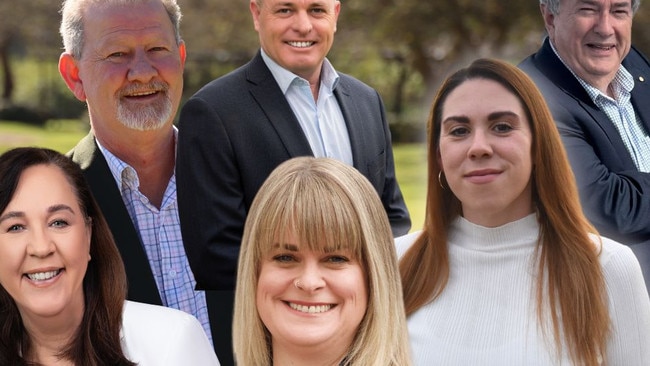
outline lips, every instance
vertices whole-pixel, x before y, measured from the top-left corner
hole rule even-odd
[[[37,282],[50,280],[60,274],[63,270],[64,269],[57,269],[57,270],[29,273],[25,274],[26,277],[33,281]]]
[[[587,46],[593,49],[605,51],[609,51],[615,48],[615,45],[611,44],[602,44],[591,43],[587,44]]]
[[[484,169],[482,170],[478,170],[470,172],[464,176],[468,177],[480,177],[489,175],[493,175],[500,174],[499,170],[488,169]]]
[[[488,169],[478,170],[467,173],[464,177],[470,182],[476,184],[483,184],[492,182],[502,172],[498,170]]]
[[[323,313],[328,311],[332,309],[335,305],[330,304],[324,305],[302,305],[289,302],[286,303],[293,309],[303,313],[314,314]]]
[[[286,43],[292,46],[292,47],[301,48],[306,48],[311,46],[316,43],[312,41],[299,41],[301,42],[295,41],[290,41]]]

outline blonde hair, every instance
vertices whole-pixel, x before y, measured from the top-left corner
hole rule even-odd
[[[347,249],[356,255],[367,275],[368,308],[345,358],[347,365],[410,365],[405,317],[395,249],[388,219],[376,192],[366,178],[353,168],[341,162],[327,158],[300,157],[286,161],[275,169],[257,193],[246,220],[239,259],[233,328],[234,352],[238,365],[272,365],[271,336],[259,317],[256,307],[256,297],[261,258],[291,229],[298,243],[314,251]]]
[[[447,245],[448,231],[451,222],[461,214],[461,203],[451,190],[442,188],[437,176],[441,171],[436,157],[438,153],[442,113],[447,96],[457,87],[469,79],[487,79],[499,83],[518,97],[527,115],[533,137],[532,158],[534,168],[531,179],[533,183],[533,200],[536,204],[540,233],[538,248],[539,263],[536,277],[538,319],[541,324],[548,324],[544,321],[549,315],[556,347],[560,351],[563,339],[571,359],[578,365],[597,365],[599,356],[605,357],[606,343],[610,330],[604,279],[598,258],[599,250],[588,235],[596,232],[582,213],[574,177],[554,121],[542,95],[529,77],[515,66],[497,60],[479,59],[466,68],[456,72],[443,83],[432,104],[428,124],[428,183],[424,231],[399,262],[404,290],[404,298],[407,315],[411,314],[440,295],[447,284],[450,269]]]

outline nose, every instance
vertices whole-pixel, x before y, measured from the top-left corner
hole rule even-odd
[[[596,34],[606,37],[611,35],[614,33],[612,25],[612,16],[610,12],[606,10],[600,11],[600,13],[595,25],[594,26],[594,30]]]
[[[35,257],[44,258],[50,255],[55,252],[56,248],[54,241],[46,230],[36,230],[29,240],[27,247],[27,254]]]
[[[479,158],[492,155],[493,151],[489,138],[485,132],[478,130],[473,133],[471,140],[471,144],[468,151],[469,158]]]
[[[312,25],[310,17],[306,12],[297,12],[294,20],[293,26],[296,31],[301,34],[306,34],[312,31]]]
[[[129,69],[128,76],[129,81],[135,82],[136,81],[144,83],[148,82],[152,79],[157,75],[157,69],[153,65],[151,61],[144,51],[136,52],[132,61]]]
[[[301,271],[294,281],[294,286],[298,289],[310,293],[317,291],[325,287],[325,281],[322,273],[320,269],[317,264],[313,263],[308,263],[310,264],[305,264]]]

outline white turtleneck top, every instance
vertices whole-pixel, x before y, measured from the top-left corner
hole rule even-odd
[[[424,366],[437,365],[517,365],[572,365],[564,349],[558,356],[555,348],[551,327],[543,337],[537,318],[535,295],[535,281],[536,273],[535,252],[539,229],[535,213],[524,218],[497,228],[488,228],[476,225],[460,217],[452,223],[449,233],[450,275],[448,284],[438,298],[419,309],[408,318],[408,325],[411,348],[414,365]],[[637,259],[628,247],[606,238],[602,238],[603,247],[599,257],[606,283],[612,330],[612,335],[607,344],[607,355],[603,364],[611,366],[650,365],[650,301]],[[396,239],[398,257],[402,256],[420,234],[415,232]]]

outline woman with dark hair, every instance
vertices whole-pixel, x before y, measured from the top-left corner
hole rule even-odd
[[[650,303],[638,262],[629,248],[598,235],[582,213],[573,176],[556,127],[542,96],[534,84],[522,71],[505,62],[481,59],[450,76],[443,84],[433,102],[428,123],[428,183],[424,230],[397,239],[410,339],[414,360],[417,365],[488,365],[650,365]]]
[[[197,320],[189,315],[177,310],[125,301],[127,285],[123,265],[109,229],[77,165],[58,152],[39,148],[17,148],[0,155],[0,365],[183,365],[217,365],[218,361],[206,336]]]

